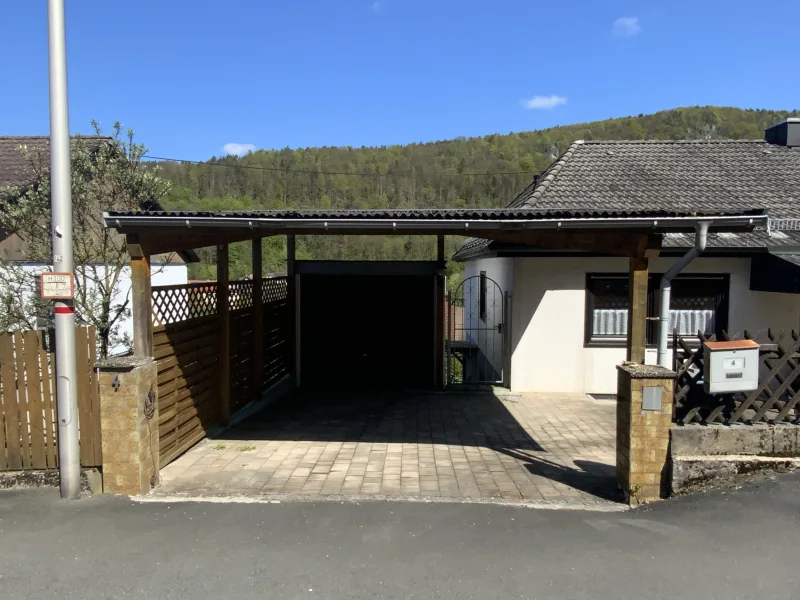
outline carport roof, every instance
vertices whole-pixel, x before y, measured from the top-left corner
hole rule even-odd
[[[201,227],[218,228],[261,227],[283,229],[304,228],[317,226],[328,227],[344,222],[349,227],[365,227],[372,223],[382,227],[386,226],[429,223],[434,227],[441,224],[479,222],[548,224],[552,222],[554,227],[576,225],[580,227],[635,226],[637,222],[646,228],[693,230],[694,222],[710,219],[736,227],[749,227],[766,219],[767,211],[760,209],[727,211],[681,210],[660,209],[656,210],[610,210],[573,208],[565,209],[549,208],[510,207],[481,209],[396,209],[374,210],[314,210],[214,211],[155,211],[105,212],[104,217],[106,227],[127,231],[142,230],[152,227],[179,227],[184,228]]]
[[[546,247],[567,247],[581,249],[601,248],[628,256],[639,253],[644,242],[649,249],[659,242],[657,234],[669,232],[692,232],[699,221],[708,221],[712,229],[724,231],[751,231],[755,225],[766,225],[767,215],[764,209],[725,211],[687,211],[666,209],[600,210],[517,207],[498,209],[297,210],[172,212],[164,211],[110,212],[104,214],[105,225],[128,235],[129,244],[139,244],[141,253],[148,254],[229,243],[280,234],[315,235],[383,234],[430,235],[469,235],[479,238],[537,244]]]

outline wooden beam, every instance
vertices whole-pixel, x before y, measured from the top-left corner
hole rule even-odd
[[[530,230],[528,231],[499,231],[493,234],[476,236],[502,242],[529,245],[542,248],[564,250],[573,250],[629,257],[638,257],[643,256],[647,253],[658,252],[661,242],[661,236],[638,233],[624,230],[604,230],[582,231],[552,230]]]
[[[629,263],[629,305],[627,343],[627,360],[633,362],[644,364],[645,360],[647,322],[647,303],[649,272],[647,258],[630,258]]]
[[[482,229],[478,225],[467,231],[463,229],[445,229],[395,230],[390,227],[370,230],[351,229],[309,230],[295,229],[289,234],[284,229],[194,228],[190,229],[157,227],[129,233],[127,237],[136,236],[143,248],[146,247],[149,254],[179,251],[278,235],[409,235],[435,236],[442,238],[446,235],[468,235],[485,239],[552,249],[577,250],[629,257],[647,255],[652,257],[657,254],[661,244],[661,235],[627,229],[557,230],[553,229],[539,230],[522,230]]]
[[[222,244],[217,247],[217,289],[219,324],[219,360],[218,364],[219,374],[219,384],[220,418],[223,424],[228,424],[231,414],[230,355],[230,325],[228,244]]]
[[[130,260],[132,292],[131,302],[133,325],[134,349],[134,355],[138,357],[152,357],[153,351],[153,333],[151,295],[151,273],[150,256],[146,255],[141,256],[131,256]]]
[[[274,235],[266,232],[239,229],[231,231],[218,230],[205,233],[198,233],[193,230],[185,230],[178,228],[160,228],[141,233],[137,237],[141,246],[146,248],[150,254],[158,254],[207,247],[211,247],[244,241],[248,241],[259,238]],[[129,239],[132,234],[128,234]]]
[[[263,321],[264,314],[263,303],[263,276],[262,253],[262,238],[257,238],[252,240],[253,305],[253,389],[256,399],[260,398],[262,392],[263,378],[263,352],[264,348]]]
[[[445,235],[466,235],[501,242],[559,250],[578,250],[627,257],[644,256],[651,258],[658,255],[663,235],[628,229],[524,229],[512,230],[471,228],[468,232],[462,229],[447,229],[435,230],[427,229],[413,230],[375,229],[366,231],[358,229],[333,229],[328,231],[295,229],[289,234],[284,230],[271,229],[209,228],[201,230],[197,228],[187,229],[172,227],[156,227],[128,234],[129,245],[133,237],[149,255],[232,243],[277,235],[345,235],[436,235],[438,240],[443,240]]]

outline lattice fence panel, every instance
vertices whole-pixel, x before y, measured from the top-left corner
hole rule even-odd
[[[217,290],[215,282],[202,282],[185,284],[153,287],[151,294],[152,302],[153,324],[157,326],[181,322],[191,319],[217,314]]]
[[[251,280],[243,280],[239,281],[232,281],[229,285],[229,298],[230,310],[234,311],[252,307],[254,299],[254,282]]]
[[[279,277],[273,277],[264,279],[262,283],[262,298],[264,304],[277,301],[286,300],[288,296],[288,278],[284,276]]]
[[[745,331],[744,338],[754,340],[760,344],[759,386],[756,390],[729,394],[711,395],[706,393],[703,386],[704,370],[704,358],[703,341],[717,341],[716,335],[706,336],[700,334],[694,338],[674,336],[674,370],[678,373],[674,394],[674,421],[681,423],[721,423],[725,424],[742,423],[800,423],[800,335],[797,331],[779,332],[767,330],[754,333]],[[720,339],[727,340],[739,338],[725,334]]]

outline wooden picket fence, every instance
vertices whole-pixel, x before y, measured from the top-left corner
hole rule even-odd
[[[0,471],[58,468],[55,356],[50,349],[54,347],[52,332],[38,331],[0,333]],[[100,407],[97,375],[94,365],[96,360],[95,327],[75,327],[75,346],[77,374],[78,412],[81,464],[85,467],[98,467],[102,465],[102,455],[100,431]]]

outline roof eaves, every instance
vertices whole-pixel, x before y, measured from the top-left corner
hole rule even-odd
[[[456,262],[462,262],[492,255],[491,248],[492,241],[487,239],[475,238],[470,238],[452,255],[452,260]]]

